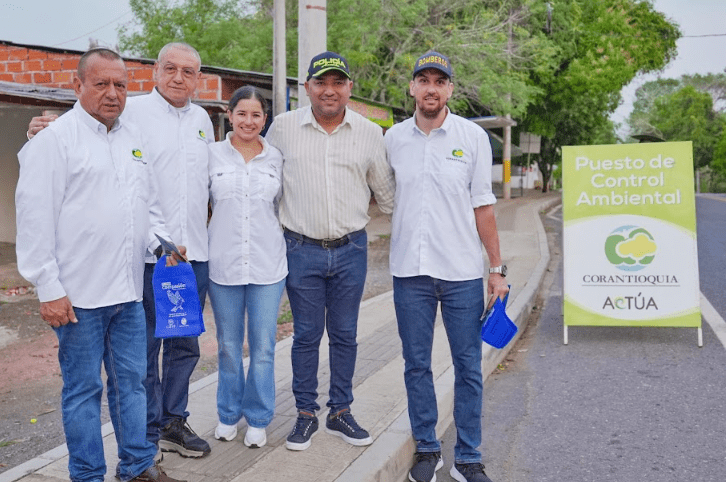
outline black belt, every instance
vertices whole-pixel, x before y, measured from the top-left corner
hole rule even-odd
[[[288,228],[284,228],[285,234],[301,242],[313,244],[323,247],[324,249],[328,249],[341,247],[349,243],[351,237],[365,232],[365,228],[348,234],[342,237],[335,239],[316,239],[308,237],[290,230]]]

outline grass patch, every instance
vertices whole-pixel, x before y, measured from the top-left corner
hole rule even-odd
[[[7,441],[3,440],[4,441],[0,441],[0,448],[7,447],[18,443],[18,441],[16,440],[11,440]]]
[[[289,305],[289,301],[285,301],[280,309],[280,313],[277,319],[277,323],[278,325],[292,322],[293,318],[291,310]]]

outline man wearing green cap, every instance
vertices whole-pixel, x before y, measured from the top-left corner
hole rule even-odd
[[[353,85],[346,59],[334,52],[324,52],[311,59],[305,88],[312,105],[276,116],[266,139],[284,155],[283,194],[280,203],[279,217],[285,233],[289,274],[286,285],[294,321],[292,356],[293,377],[292,386],[298,412],[296,424],[287,439],[286,447],[291,450],[306,450],[319,426],[315,412],[321,408],[317,402],[319,344],[326,328],[329,338],[330,383],[326,431],[360,447],[372,443],[369,433],[357,424],[350,411],[353,398],[352,385],[357,349],[356,335],[359,306],[364,288],[367,265],[367,238],[365,227],[369,219],[367,212],[372,190],[382,212],[392,213],[394,182],[391,169],[387,162],[381,128],[346,107]]]
[[[492,152],[487,134],[477,125],[450,112],[446,104],[453,92],[451,63],[445,55],[431,51],[416,60],[409,92],[416,102],[415,116],[392,127],[385,135],[388,158],[396,177],[395,209],[392,220],[390,267],[393,276],[394,302],[405,363],[404,379],[407,391],[409,416],[413,435],[417,446],[414,465],[408,479],[414,482],[431,482],[436,480],[436,471],[443,466],[441,447],[435,432],[438,416],[431,366],[431,355],[436,314],[439,303],[451,351],[455,373],[454,412],[457,440],[454,450],[455,461],[449,474],[458,482],[492,482],[485,474],[480,451],[483,378],[481,370],[482,344],[480,337],[481,319],[484,308],[483,258],[482,243],[485,248],[491,265],[487,287],[488,294],[503,297],[507,294],[506,267],[502,265],[493,205],[496,201],[491,189]]]

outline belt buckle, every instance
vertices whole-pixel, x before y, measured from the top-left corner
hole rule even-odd
[[[327,239],[322,239],[321,242],[321,246],[325,249],[330,249],[332,244],[335,240]]]

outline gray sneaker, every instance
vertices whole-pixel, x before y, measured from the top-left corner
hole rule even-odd
[[[459,482],[492,482],[490,478],[485,474],[484,467],[481,463],[462,464],[456,463],[451,467],[450,474],[453,479]]]
[[[318,429],[318,418],[313,414],[299,410],[295,426],[286,440],[286,446],[287,450],[300,451],[307,449],[311,444],[311,437]]]
[[[436,482],[436,471],[443,467],[443,461],[441,456],[441,452],[416,452],[415,455],[416,462],[410,471],[408,477],[411,482]]]
[[[333,414],[329,414],[326,421],[326,432],[340,437],[349,444],[356,446],[366,446],[372,444],[373,441],[368,432],[359,426],[352,415],[349,409],[343,409]]]

